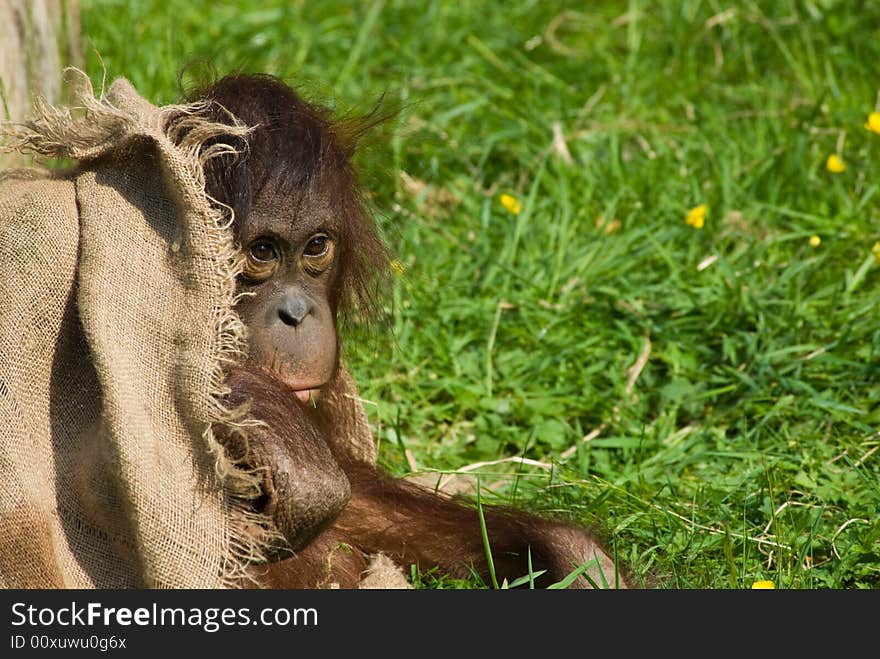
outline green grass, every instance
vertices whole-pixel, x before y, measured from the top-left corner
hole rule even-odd
[[[500,499],[595,525],[605,532],[642,584],[683,588],[741,588],[769,578],[780,588],[880,588],[880,313],[877,308],[880,268],[870,249],[880,238],[880,136],[863,128],[880,89],[880,4],[829,0],[723,3],[713,0],[598,2],[247,2],[83,0],[88,70],[94,81],[124,75],[158,103],[177,99],[177,72],[192,59],[209,58],[220,69],[274,72],[341,110],[368,109],[382,92],[404,108],[389,137],[362,156],[365,179],[391,250],[406,270],[394,279],[392,337],[371,338],[358,328],[350,332],[348,357],[381,439],[381,460],[396,474],[418,469],[455,470],[475,462],[524,457],[475,470]],[[709,210],[702,230],[684,224],[686,211],[704,202]],[[843,174],[826,171],[826,157],[839,151],[848,166]],[[517,216],[500,205],[502,192],[516,196],[524,207]],[[422,574],[416,583],[437,588],[456,584]],[[554,125],[566,147],[554,146]]]

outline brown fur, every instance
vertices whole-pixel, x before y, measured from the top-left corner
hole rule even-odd
[[[237,75],[225,76],[212,85],[193,92],[192,97],[212,100],[211,118],[217,121],[230,121],[229,112],[253,129],[238,147],[242,154],[214,158],[206,164],[206,186],[211,196],[234,212],[236,230],[240,233],[249,220],[255,202],[266,191],[274,197],[288,196],[301,201],[304,206],[327,202],[341,220],[339,284],[331,299],[333,310],[344,314],[355,306],[370,316],[376,312],[388,274],[388,253],[368,213],[357,174],[351,160],[359,140],[369,131],[388,117],[379,107],[363,116],[334,121],[328,108],[306,101],[281,80],[268,75]]]
[[[260,372],[236,381],[238,397],[261,396],[262,418],[270,422],[270,432],[293,444],[317,431],[325,439],[350,482],[351,498],[338,515],[314,540],[287,559],[256,568],[255,575],[264,586],[275,588],[357,587],[367,568],[367,556],[382,552],[404,567],[415,563],[422,571],[437,567],[450,576],[464,578],[476,572],[488,583],[490,576],[477,510],[473,506],[441,496],[424,487],[389,475],[376,466],[352,458],[337,446],[333,433],[333,420],[320,408],[308,408],[284,393],[283,384]],[[539,588],[561,580],[580,565],[594,560],[597,564],[587,570],[588,579],[580,577],[572,585],[576,587],[602,586],[625,587],[625,583],[595,535],[580,527],[531,515],[511,508],[484,506],[483,510],[497,579],[510,581],[528,574],[529,554],[533,571],[547,571],[534,580]],[[262,441],[276,441],[263,434]],[[302,468],[311,466],[308,456]]]
[[[350,458],[328,405],[312,408],[299,402],[285,384],[302,375],[292,370],[336,341],[336,316],[354,308],[375,308],[388,267],[387,253],[365,208],[351,156],[359,137],[379,119],[376,112],[359,121],[333,122],[327,109],[304,101],[288,86],[271,76],[228,76],[199,94],[213,103],[212,119],[230,121],[230,113],[253,128],[240,145],[240,155],[215,158],[206,165],[207,192],[223,207],[234,210],[234,229],[243,249],[264,238],[276,242],[283,258],[274,274],[254,285],[243,284],[248,294],[245,319],[253,336],[277,350],[271,364],[250,362],[231,376],[229,404],[251,403],[251,414],[266,423],[260,430],[249,430],[246,442],[226,434],[227,451],[267,474],[264,496],[255,505],[268,507],[287,538],[286,560],[254,568],[254,574],[265,586],[285,588],[356,587],[368,568],[368,556],[382,552],[404,566],[414,564],[424,571],[436,566],[452,576],[466,577],[474,571],[489,581],[489,568],[477,511],[473,506],[444,498],[423,487],[393,478],[369,463]],[[585,574],[597,584],[624,585],[595,536],[585,529],[510,509],[486,507],[484,512],[497,578],[512,580],[527,574],[530,555],[533,569],[547,571],[536,579],[539,586],[561,580],[579,565],[598,559]],[[277,300],[296,295],[305,288],[326,297],[332,311],[332,327],[314,330],[317,314],[306,316],[301,326],[278,327]],[[316,233],[331,234],[336,242],[336,259],[320,280],[295,268],[303,244]],[[336,377],[322,386],[332,399]],[[591,582],[582,576],[572,586],[585,587]]]
[[[385,553],[403,566],[414,564],[424,571],[437,567],[452,577],[465,578],[476,572],[488,584],[490,578],[477,509],[439,496],[428,490],[403,480],[393,479],[377,468],[363,463],[349,463],[344,467],[352,485],[352,497],[330,528],[318,537],[319,546],[311,546],[296,557],[277,564],[269,574],[266,583],[272,587],[303,587],[301,574],[309,574],[311,564],[326,548],[343,545],[354,548],[352,553],[333,570],[332,579],[342,587],[353,588],[362,574],[362,555],[378,552]],[[581,564],[596,558],[601,558],[601,569],[590,569],[589,574],[598,585],[620,586],[623,582],[597,541],[584,529],[543,519],[515,510],[483,507],[497,580],[512,581],[527,574],[529,552],[533,571],[547,570],[534,581],[539,588],[560,581]],[[588,587],[588,581],[578,578],[574,587]]]

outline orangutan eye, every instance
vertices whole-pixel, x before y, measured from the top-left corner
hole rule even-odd
[[[280,262],[280,251],[274,242],[263,237],[252,242],[247,248],[242,274],[247,279],[259,282],[269,279],[276,271]]]
[[[310,239],[306,245],[303,252],[304,256],[314,258],[318,258],[326,255],[330,247],[331,242],[328,236],[322,234],[318,234]]]
[[[273,243],[267,240],[261,239],[252,243],[249,249],[249,258],[260,263],[267,263],[278,259],[278,253]]]
[[[313,275],[318,275],[325,271],[332,263],[335,245],[334,241],[330,237],[325,234],[316,234],[309,239],[303,249],[303,266],[307,272]]]

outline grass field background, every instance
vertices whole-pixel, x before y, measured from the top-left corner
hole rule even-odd
[[[880,588],[880,326],[877,305],[880,269],[880,134],[865,127],[870,113],[880,109],[880,4],[830,0],[794,1],[467,2],[462,0],[411,2],[250,2],[82,0],[88,71],[94,81],[124,75],[156,103],[178,100],[178,73],[186,63],[206,57],[222,72],[241,70],[273,73],[343,112],[369,110],[382,93],[401,115],[360,159],[378,220],[396,261],[389,325],[348,331],[348,362],[359,382],[379,438],[381,461],[393,472],[461,470],[479,476],[486,498],[576,519],[602,529],[641,585],[684,588],[745,588],[766,579],[780,588]],[[433,587],[463,585],[421,575],[418,582]],[[829,171],[831,154],[842,160],[844,171]],[[691,214],[705,204],[702,223]]]

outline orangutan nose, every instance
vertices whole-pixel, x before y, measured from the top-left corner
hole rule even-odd
[[[299,326],[311,310],[311,306],[307,300],[300,296],[287,296],[279,308],[278,311],[279,318],[287,325],[293,327]]]

